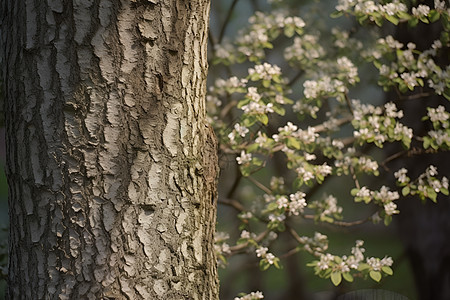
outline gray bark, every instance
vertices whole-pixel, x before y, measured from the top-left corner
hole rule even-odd
[[[218,299],[218,281],[213,246],[217,167],[215,136],[206,123],[204,99],[207,69],[206,48],[210,0],[174,1],[147,0],[118,0],[28,1],[5,0],[1,2],[0,23],[1,55],[5,85],[7,140],[7,174],[9,186],[10,226],[9,295],[10,299]]]

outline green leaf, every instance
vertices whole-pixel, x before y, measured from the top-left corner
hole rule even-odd
[[[239,101],[238,106],[237,104],[237,108],[241,108],[245,105],[249,104],[252,100],[249,98],[244,98],[243,100]]]
[[[292,26],[286,26],[284,29],[284,33],[286,37],[290,38],[294,35],[295,31],[294,27]]]
[[[403,196],[407,196],[410,192],[410,188],[409,186],[405,186],[402,190],[402,194]]]
[[[250,145],[246,148],[246,152],[249,153],[254,152],[259,148],[259,144],[255,143],[254,143]]]
[[[398,11],[400,12],[397,12],[398,17],[402,19],[407,20],[411,19],[411,15],[410,15],[407,13],[402,11]]]
[[[408,22],[409,26],[414,27],[419,23],[419,20],[416,18],[411,18]]]
[[[382,269],[383,272],[388,275],[393,275],[393,271],[391,267],[387,266],[383,266]]]
[[[450,90],[449,89],[445,89],[443,93],[444,97],[448,100],[450,101]]]
[[[354,278],[353,277],[349,272],[344,272],[346,273],[342,273],[343,278],[348,282],[353,282]]]
[[[333,11],[335,12],[331,13],[330,17],[333,18],[337,18],[343,15],[343,12],[341,11]]]
[[[256,116],[252,114],[253,115],[246,115],[242,122],[242,124],[246,127],[250,127],[255,124],[257,120],[257,116]]]
[[[372,279],[377,282],[379,282],[381,280],[382,276],[380,272],[379,271],[375,271],[371,270],[369,274]]]
[[[331,280],[334,285],[337,286],[341,283],[342,279],[341,273],[339,272],[333,272],[331,275]]]
[[[358,188],[354,188],[351,190],[351,194],[352,196],[356,196],[356,195],[359,191],[359,189]]]
[[[261,270],[263,271],[267,270],[270,266],[270,265],[267,261],[266,259],[262,259],[259,264]]]
[[[386,215],[384,219],[384,223],[386,227],[387,226],[392,222],[392,216],[388,215]]]
[[[324,215],[320,217],[320,221],[329,223],[333,223],[334,222],[333,218],[332,218],[328,216]]]
[[[277,227],[276,229],[280,232],[284,232],[286,229],[285,224],[281,222],[280,222]]]
[[[430,21],[426,18],[428,17],[422,16],[421,15],[420,19],[422,22],[428,24],[429,22]]]
[[[250,167],[248,166],[241,166],[240,170],[242,175],[245,177],[248,177],[251,173]]]
[[[437,203],[437,194],[433,188],[432,187],[428,187],[427,190],[429,200],[430,198],[433,202]]]
[[[281,265],[279,264],[279,260],[277,259],[274,260],[274,265],[277,269],[281,269]]]
[[[429,148],[431,143],[431,139],[427,137],[424,137],[423,140],[423,145],[424,149],[428,149]]]
[[[308,263],[305,265],[309,267],[313,267],[317,266],[317,265],[319,261],[315,260],[316,261],[313,261],[309,263]]]
[[[366,263],[360,263],[358,267],[359,272],[360,271],[363,271],[370,268],[370,266]]]
[[[276,210],[278,208],[278,204],[275,202],[270,202],[267,206],[266,210],[264,210],[268,212]]]
[[[271,83],[271,81],[269,80],[263,80],[262,83],[262,85],[266,88],[270,87]]]
[[[294,149],[300,150],[301,148],[301,143],[295,138],[292,137],[287,139],[287,146],[291,148],[296,148]]]
[[[284,116],[285,114],[285,109],[282,107],[278,105],[275,105],[271,108],[273,108],[274,112],[278,114],[279,115]]]
[[[256,118],[258,119],[258,122],[259,120],[262,124],[267,125],[269,120],[268,116],[265,114],[258,114]]]
[[[386,19],[395,25],[398,25],[399,21],[397,18],[397,17],[390,15],[386,15]]]

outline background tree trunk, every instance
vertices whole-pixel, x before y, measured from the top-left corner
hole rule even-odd
[[[9,299],[218,299],[218,281],[213,246],[217,167],[215,136],[206,124],[204,100],[207,69],[206,47],[209,12],[209,0],[175,1],[141,0],[120,0],[26,1],[6,0],[1,2],[1,25],[3,77],[5,81],[7,141],[7,173],[9,186],[10,234]]]
[[[405,246],[405,253],[410,262],[413,271],[419,299],[425,300],[430,299],[441,300],[450,299],[450,197],[440,194],[436,205],[428,199],[424,205],[418,197],[409,197],[403,201],[399,201],[400,214],[395,219],[400,237]],[[432,129],[429,123],[419,121],[421,117],[427,115],[427,107],[435,108],[442,104],[449,111],[449,102],[442,96],[436,95],[432,90],[430,96],[415,100],[405,100],[399,103],[399,108],[403,110],[405,116],[403,120],[404,124],[413,129],[415,134],[422,136],[426,135],[428,131]],[[431,24],[420,23],[417,27],[411,28],[404,24],[400,24],[396,29],[394,37],[405,45],[409,42],[413,42],[421,52],[430,48],[434,41],[439,39],[443,30],[439,22]],[[424,172],[429,165],[433,165],[437,167],[440,176],[450,177],[450,162],[447,152],[425,154],[411,158],[405,158],[393,164],[392,169],[397,170],[403,167],[408,168],[408,176],[414,179]],[[434,60],[443,69],[449,65],[449,56],[445,52]],[[427,0],[420,2],[434,8],[434,1]],[[430,91],[425,88],[424,92]]]

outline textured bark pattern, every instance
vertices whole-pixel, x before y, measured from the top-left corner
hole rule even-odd
[[[218,299],[218,282],[212,244],[214,235],[217,161],[214,137],[206,123],[204,102],[207,66],[206,53],[209,0],[75,0],[71,1],[5,0],[1,2],[1,42],[7,102],[7,169],[10,189],[10,241],[9,298],[14,299]]]

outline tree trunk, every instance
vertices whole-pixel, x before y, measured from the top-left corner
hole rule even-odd
[[[213,243],[215,220],[217,162],[215,137],[206,122],[204,101],[207,69],[206,47],[210,0],[120,0],[27,1],[5,0],[1,3],[1,25],[3,77],[5,82],[7,141],[7,172],[9,187],[10,223],[9,299],[218,299],[218,283]]]
[[[400,237],[405,246],[405,252],[410,262],[414,276],[419,299],[426,300],[430,299],[439,300],[450,299],[450,204],[450,197],[440,194],[436,205],[428,199],[424,205],[418,197],[411,197],[399,202],[400,215],[395,219]],[[444,97],[435,94],[416,100],[407,100],[399,103],[399,108],[403,110],[405,117],[401,120],[404,124],[413,129],[415,134],[422,136],[432,129],[428,123],[419,120],[427,114],[427,107],[436,107],[440,105],[446,106],[446,112],[450,108],[449,103]],[[409,41],[415,43],[420,52],[430,48],[433,42],[439,38],[443,30],[439,22],[431,24],[419,23],[418,27],[410,28],[403,23],[396,27],[395,38],[406,45]],[[405,158],[392,164],[392,170],[397,170],[403,167],[408,168],[408,175],[413,179],[417,178],[430,165],[436,166],[440,175],[449,177],[450,161],[446,152],[435,154],[426,154],[412,158]],[[434,60],[443,69],[449,65],[448,55],[444,52]],[[420,2],[433,8],[435,3],[431,0]],[[435,93],[431,89],[430,94]]]

